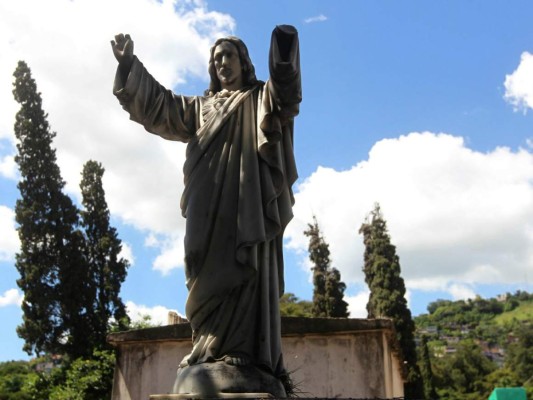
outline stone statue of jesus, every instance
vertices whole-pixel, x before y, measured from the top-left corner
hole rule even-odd
[[[291,187],[297,177],[293,148],[293,119],[298,114],[301,95],[298,34],[294,27],[282,24],[273,30],[269,58],[270,78],[265,82],[257,80],[246,46],[240,39],[232,36],[217,40],[211,49],[209,65],[210,84],[203,96],[188,96],[178,95],[160,85],[148,72],[133,52],[133,42],[129,35],[117,35],[112,43],[113,52],[119,63],[114,84],[113,92],[132,120],[143,125],[147,131],[165,139],[188,142],[184,170],[185,187],[181,201],[182,215],[186,218],[185,257],[186,284],[189,291],[185,312],[193,331],[193,350],[180,364],[175,391],[182,393],[192,390],[182,379],[195,367],[198,375],[198,369],[221,368],[240,371],[254,369],[282,380],[286,373],[282,362],[279,299],[284,289],[282,243],[284,229],[292,217],[293,196]],[[266,391],[260,385],[247,391]],[[228,391],[223,385],[216,390]],[[271,394],[283,397],[283,392]]]

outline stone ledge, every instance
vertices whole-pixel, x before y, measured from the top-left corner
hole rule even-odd
[[[324,335],[345,332],[360,332],[382,330],[384,329],[393,330],[393,325],[391,319],[365,319],[343,318],[317,318],[295,317],[282,317],[282,336],[286,337],[293,336],[315,334],[319,334]],[[114,333],[108,335],[107,339],[109,343],[115,346],[122,343],[134,342],[173,341],[189,340],[192,336],[192,331],[189,323],[178,324]]]

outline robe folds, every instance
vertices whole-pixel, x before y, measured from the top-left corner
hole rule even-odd
[[[210,96],[186,96],[176,95],[159,84],[136,57],[126,79],[118,70],[113,91],[131,119],[143,125],[146,130],[169,140],[188,142],[184,167],[185,188],[181,200],[182,215],[186,218],[185,253],[185,269],[188,294],[186,313],[193,330],[193,349],[181,365],[189,365],[219,360],[229,355],[243,357],[275,374],[283,374],[279,301],[284,289],[282,243],[284,229],[292,217],[293,196],[291,187],[297,177],[293,148],[293,119],[298,113],[301,96],[298,37],[293,27],[281,26],[273,31],[269,58],[270,79],[233,92],[222,91]]]

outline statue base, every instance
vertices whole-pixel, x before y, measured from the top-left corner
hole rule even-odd
[[[220,393],[217,398],[224,399],[268,399],[275,397],[268,393]],[[149,400],[178,400],[197,399],[201,399],[205,398],[204,396],[187,394],[163,394],[159,395],[150,395]]]
[[[198,364],[179,368],[172,392],[173,394],[184,395],[188,398],[266,398],[270,397],[283,398],[287,397],[284,387],[280,380],[271,374],[252,365],[240,366],[230,365],[223,361],[217,361]]]

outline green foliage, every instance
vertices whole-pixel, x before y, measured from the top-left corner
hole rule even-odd
[[[77,355],[79,350],[85,347],[84,338],[89,327],[79,303],[84,300],[88,269],[82,256],[83,236],[78,227],[78,211],[69,197],[63,193],[64,182],[61,177],[52,143],[55,133],[50,131],[46,115],[41,107],[42,101],[28,67],[24,62],[20,61],[14,74],[15,78],[13,94],[21,108],[17,114],[14,130],[18,142],[15,160],[19,167],[21,179],[18,185],[21,196],[17,201],[15,209],[21,246],[20,252],[16,256],[16,267],[20,275],[17,283],[24,293],[23,308],[23,323],[16,329],[19,336],[25,340],[24,349],[29,354],[47,352]]]
[[[506,300],[504,312],[494,318],[494,322],[501,325],[515,321],[533,321],[533,300],[527,300],[521,301],[514,299]]]
[[[33,372],[26,361],[10,361],[1,363],[0,364],[0,400],[22,400],[31,399],[30,395],[25,387],[25,383]]]
[[[106,336],[109,328],[108,324],[111,318],[118,322],[120,329],[124,330],[129,323],[124,304],[119,296],[120,288],[127,274],[128,262],[119,256],[122,246],[115,229],[110,226],[110,215],[102,183],[104,169],[101,164],[91,160],[84,165],[80,187],[84,209],[81,213],[86,242],[85,254],[89,268],[89,279],[91,283],[89,316],[92,330],[91,341],[91,348],[99,348],[106,343]]]
[[[427,336],[423,336],[419,348],[418,363],[423,385],[424,399],[438,399],[437,395],[435,385],[430,354],[428,346],[428,340]]]
[[[434,371],[437,383],[439,397],[452,400],[467,399],[479,399],[488,398],[492,389],[489,389],[484,383],[484,378],[496,370],[496,365],[484,356],[478,344],[471,340],[464,340],[458,344],[457,350],[453,355],[439,359],[434,365]]]
[[[280,312],[281,316],[302,317],[313,317],[312,312],[313,302],[304,300],[299,300],[294,294],[290,293],[285,293],[280,300]]]
[[[528,380],[533,374],[533,328],[530,319],[516,318],[517,315],[526,315],[532,302],[531,297],[528,293],[519,291],[513,295],[501,296],[496,299],[481,299],[478,295],[475,299],[455,301],[439,300],[428,305],[430,313],[416,317],[416,324],[421,331],[426,331],[429,326],[438,327],[439,331],[432,336],[434,340],[428,343],[431,354],[437,355],[432,360],[437,390],[440,396],[447,399],[469,399],[486,398],[495,387],[525,387],[528,393],[533,394],[533,380]],[[505,362],[499,368],[489,359],[490,353],[484,354],[481,350],[481,345],[486,351],[491,348],[505,355]],[[455,349],[457,353],[444,354],[446,348],[451,351]],[[447,342],[453,339],[459,343]],[[509,319],[509,315],[516,316]]]
[[[20,275],[17,283],[24,293],[24,299],[22,304],[23,322],[17,329],[17,333],[25,342],[23,349],[29,354],[61,354],[72,360],[82,357],[91,358],[94,349],[106,347],[105,339],[110,318],[128,323],[124,306],[119,296],[120,287],[126,276],[127,262],[118,256],[122,247],[114,228],[109,226],[109,214],[101,180],[104,170],[100,164],[90,161],[85,165],[81,187],[85,209],[81,213],[68,196],[63,193],[64,186],[52,144],[55,133],[50,130],[46,115],[42,108],[42,100],[30,70],[24,62],[20,61],[14,74],[15,78],[13,94],[20,107],[14,127],[18,153],[15,158],[19,168],[21,178],[18,186],[20,195],[15,208],[21,247],[20,252],[16,256],[16,267]]]
[[[95,351],[89,359],[80,358],[71,363],[57,366],[48,371],[36,372],[36,366],[49,360],[45,357],[29,362],[24,361],[0,363],[0,400],[99,400],[111,397],[115,359],[114,351]]]
[[[528,386],[533,386],[533,322],[530,322],[521,326],[514,332],[517,338],[517,341],[510,344],[508,348],[508,352],[505,364],[515,372],[519,380],[523,383],[530,381]]]
[[[309,237],[309,256],[312,263],[314,291],[313,292],[313,306],[312,313],[314,317],[329,317],[346,318],[349,316],[348,305],[343,299],[346,286],[341,280],[340,272],[335,268],[331,267],[329,246],[321,235],[316,217],[313,217],[313,224],[308,224],[308,230],[304,231],[304,234]]]
[[[406,364],[406,376],[405,395],[409,398],[420,398],[423,394],[422,382],[417,363],[417,356],[414,338],[415,326],[405,298],[406,291],[395,246],[391,244],[386,223],[381,213],[380,206],[376,203],[374,208],[369,217],[362,225],[359,231],[363,236],[363,241],[365,246],[363,271],[365,275],[365,280],[370,290],[369,300],[367,304],[368,318],[388,317],[392,319],[395,327],[402,357]]]
[[[49,399],[54,400],[99,400],[111,397],[115,359],[115,354],[111,351],[95,351],[92,355],[91,359],[85,359],[81,358],[74,361],[65,371],[65,380],[63,384],[55,386],[51,389]]]

